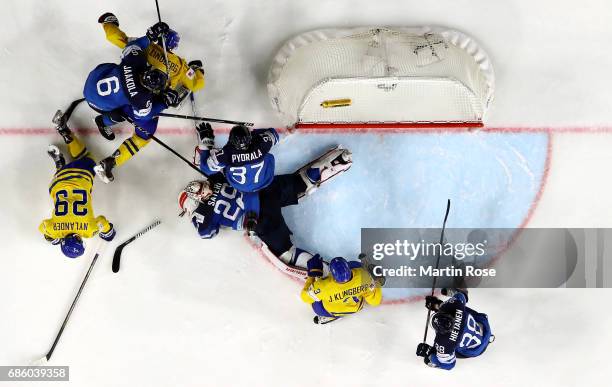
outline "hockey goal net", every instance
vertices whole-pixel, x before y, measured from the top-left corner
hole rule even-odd
[[[494,85],[494,73],[487,54],[469,37],[460,32],[438,27],[392,28],[361,27],[349,29],[330,29],[313,31],[302,34],[285,43],[275,57],[268,77],[268,91],[273,106],[287,127],[309,128],[341,128],[478,127],[483,126],[483,119],[493,97]]]

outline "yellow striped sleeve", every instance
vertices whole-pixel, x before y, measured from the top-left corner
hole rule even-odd
[[[117,26],[113,24],[109,23],[104,23],[103,27],[106,37],[106,39],[114,45],[120,48],[120,49],[124,49],[127,45],[128,39],[127,35]]]

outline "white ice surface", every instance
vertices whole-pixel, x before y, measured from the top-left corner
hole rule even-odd
[[[607,332],[612,316],[606,305],[610,290],[477,290],[470,296],[474,307],[489,314],[497,341],[481,358],[461,361],[451,373],[428,369],[413,353],[422,336],[425,312],[421,304],[386,305],[330,326],[313,326],[310,311],[298,298],[299,287],[262,260],[237,233],[225,233],[210,241],[199,241],[190,226],[176,217],[176,190],[196,175],[153,143],[117,172],[117,181],[111,185],[95,182],[95,210],[116,223],[119,235],[99,261],[53,357],[53,365],[71,365],[71,386],[363,385],[442,386],[604,386],[610,382],[606,361],[612,339]],[[204,60],[208,87],[198,96],[199,113],[254,121],[259,126],[277,125],[264,89],[269,61],[285,39],[307,30],[333,26],[438,24],[458,29],[476,38],[492,57],[496,72],[496,98],[488,117],[492,127],[611,127],[609,103],[612,29],[608,21],[612,5],[605,1],[405,1],[326,0],[296,1],[161,1],[162,16],[183,35],[179,54]],[[47,143],[59,143],[58,136],[7,135],[1,128],[49,128],[51,115],[79,95],[87,72],[101,61],[116,61],[120,51],[106,42],[96,19],[104,11],[115,11],[127,33],[138,34],[156,20],[153,1],[6,1],[2,3],[3,24],[0,35],[0,133],[2,198],[0,214],[4,236],[0,249],[0,365],[24,364],[46,352],[89,264],[90,256],[70,261],[44,242],[35,229],[52,207],[46,192],[53,167],[44,152]],[[563,133],[551,135],[551,167],[543,194],[528,226],[557,227],[610,227],[612,185],[608,181],[612,144],[612,134]],[[510,166],[511,176],[526,199],[542,173],[538,146],[542,134],[500,153],[499,166]],[[439,139],[443,161],[431,159],[432,148],[424,148],[419,172],[453,164],[443,157],[487,135],[480,133]],[[110,272],[111,251],[118,243],[159,216],[164,223],[125,251],[121,273]],[[490,219],[510,221],[523,201],[508,209],[492,200],[506,203],[517,199],[495,186],[496,194],[484,193]],[[428,188],[413,195],[423,207],[419,222],[437,225],[440,194],[428,201],[434,182],[423,178]],[[493,170],[469,148],[462,161],[482,183]],[[105,155],[120,143],[106,143],[98,135],[83,138],[96,155]],[[164,135],[164,140],[188,155],[193,137]],[[73,126],[92,127],[92,114],[83,107],[75,113]],[[418,136],[412,148],[429,147],[436,137]],[[160,128],[190,127],[191,123],[163,120]],[[345,140],[360,148],[369,135],[356,135]],[[461,192],[461,182],[444,187],[448,193]],[[487,139],[482,145],[499,146],[504,142]],[[337,190],[347,189],[338,178]],[[282,145],[300,142],[297,136]],[[412,165],[401,164],[408,175]]]

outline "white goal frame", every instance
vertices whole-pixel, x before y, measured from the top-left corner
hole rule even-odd
[[[268,92],[273,107],[286,127],[305,128],[430,128],[453,127],[482,127],[484,118],[494,96],[494,71],[488,55],[472,38],[458,31],[441,27],[361,27],[346,29],[329,29],[306,32],[287,41],[275,56],[268,75]]]

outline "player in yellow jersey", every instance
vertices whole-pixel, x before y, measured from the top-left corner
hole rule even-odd
[[[347,262],[343,257],[337,257],[331,260],[329,264],[330,275],[323,277],[323,262],[319,255],[315,255],[308,262],[308,278],[301,293],[302,300],[311,305],[315,314],[314,323],[325,324],[347,315],[359,312],[363,307],[365,303],[375,306],[379,305],[382,299],[382,292],[380,284],[362,267],[360,262],[354,261]]]
[[[67,164],[63,155],[57,146],[49,145],[48,153],[55,163],[56,171],[49,187],[49,193],[54,204],[51,217],[42,221],[38,229],[44,235],[45,239],[54,245],[59,244],[64,255],[70,258],[76,258],[84,254],[83,238],[91,238],[97,234],[106,241],[111,241],[116,233],[112,224],[103,216],[94,216],[91,193],[95,174],[93,169],[96,164],[88,151],[81,141],[71,132],[65,122],[60,122],[57,128],[58,133],[63,137],[73,161]]]
[[[170,87],[179,91],[181,87],[195,93],[205,86],[205,79],[201,61],[196,61],[188,62],[173,52],[178,46],[180,39],[179,34],[170,28],[164,35],[168,61],[170,72]],[[104,13],[98,20],[102,25],[108,41],[123,50],[129,41],[133,39],[127,36],[119,27],[119,23],[117,17],[111,13]],[[166,73],[164,51],[161,42],[151,44],[146,50],[148,62],[154,67]]]
[[[135,133],[123,142],[111,156],[104,158],[96,168],[97,174],[106,184],[114,179],[112,170],[126,162],[149,143],[156,130],[158,120],[157,115],[166,108],[180,106],[181,101],[191,92],[196,92],[204,87],[204,73],[201,61],[188,62],[172,52],[178,47],[179,35],[164,23],[156,23],[147,30],[146,37],[130,38],[120,29],[118,19],[111,13],[104,13],[97,21],[102,24],[108,41],[123,49],[120,65],[101,64],[89,74],[84,90],[84,94],[91,108],[100,113],[94,120],[102,136],[109,140],[114,140],[113,125],[127,120],[135,126]],[[162,36],[166,45],[170,80],[166,75],[164,50],[161,44]]]

